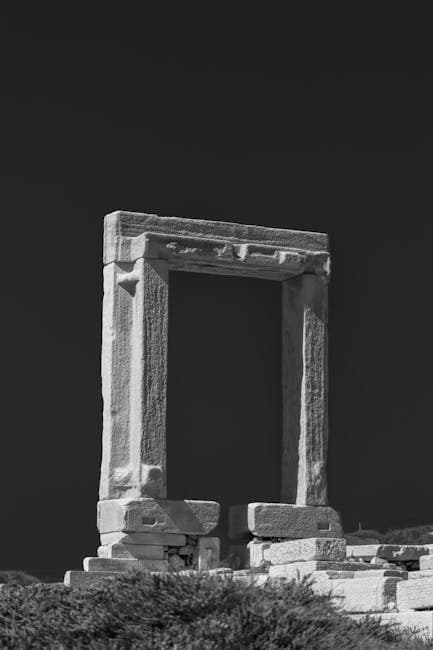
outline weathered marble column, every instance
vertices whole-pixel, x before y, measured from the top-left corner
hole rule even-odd
[[[304,505],[327,505],[326,463],[328,436],[327,402],[328,384],[327,355],[327,277],[303,273],[304,275],[282,282],[283,344],[283,452],[282,479],[282,502]]]
[[[168,265],[166,261],[141,258],[131,262],[109,263],[104,268],[103,336],[102,357],[102,388],[104,405],[103,418],[103,446],[100,487],[100,500],[130,497],[166,498],[166,439],[165,430],[166,408],[168,309]]]

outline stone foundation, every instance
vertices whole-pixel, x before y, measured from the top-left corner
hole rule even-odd
[[[71,588],[97,583],[103,578],[112,578],[128,570],[143,570],[155,573],[175,571],[182,575],[198,571],[203,571],[258,585],[275,580],[281,581],[310,579],[313,592],[330,595],[336,606],[356,619],[371,613],[385,623],[393,623],[414,629],[420,637],[433,639],[433,569],[419,567],[429,567],[433,556],[433,545],[367,545],[347,546],[344,538],[321,537],[279,541],[259,541],[255,539],[237,546],[245,550],[244,561],[248,566],[239,570],[219,567],[219,538],[186,534],[174,537],[172,533],[141,533],[139,538],[131,537],[135,532],[131,530],[126,538],[117,533],[115,539],[126,539],[127,543],[116,541],[101,545],[98,550],[98,557],[84,559],[84,571],[67,571],[63,584]],[[145,544],[147,534],[150,542],[160,543]],[[138,539],[140,544],[128,543]]]

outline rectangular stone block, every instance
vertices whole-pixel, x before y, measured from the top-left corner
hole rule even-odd
[[[219,568],[220,550],[220,541],[218,537],[199,537],[195,552],[195,560],[198,570],[210,570]]]
[[[325,578],[329,580],[332,579],[352,579],[355,572],[351,571],[343,570],[327,570],[325,571],[321,570],[319,571],[315,571],[312,575],[313,580],[319,580]]]
[[[186,534],[205,535],[212,531],[218,523],[220,507],[218,503],[211,501],[202,501],[190,500],[176,501],[148,498],[138,498],[134,499],[112,499],[98,502],[98,528],[100,533],[121,532],[177,533]]]
[[[316,560],[314,561],[296,562],[279,565],[271,565],[269,568],[269,575],[272,577],[278,577],[285,578],[289,580],[300,580],[304,577],[310,575],[316,571],[363,571],[368,572],[375,569],[366,563]]]
[[[433,570],[433,555],[421,555],[419,559],[419,567],[421,571],[429,570]]]
[[[392,562],[403,561],[413,561],[418,560],[421,556],[429,554],[429,545],[419,545],[377,544],[348,546],[346,551],[347,557],[362,558],[370,561],[374,557],[380,558]]]
[[[215,575],[222,576],[233,576],[233,570],[227,567],[220,567],[215,569],[209,570],[206,571],[207,575],[211,576]],[[197,575],[197,570],[193,569],[187,569],[183,570],[179,570],[176,575]]]
[[[130,532],[128,533],[119,531],[121,532],[103,533],[100,535],[101,545],[105,545],[119,543],[130,545],[178,546],[180,547],[186,545],[186,536],[181,534],[163,533],[135,532]]]
[[[346,559],[346,552],[345,554],[346,543],[344,538],[322,538],[310,538],[271,544],[268,553],[269,560],[274,565],[279,565],[293,562],[317,560],[342,561]]]
[[[412,571],[408,572],[408,579],[415,580],[415,579],[433,577],[433,570],[424,570],[420,571]]]
[[[378,612],[396,608],[396,592],[399,584],[406,582],[398,577],[374,578],[366,577],[368,578],[343,580],[329,580],[329,591],[327,591],[328,587],[320,584],[317,588],[313,582],[313,589],[319,593],[330,593],[335,601],[336,606],[341,607],[344,611],[353,613]]]
[[[258,572],[247,574],[239,574],[239,572],[234,572],[232,578],[234,580],[247,584],[247,585],[262,586],[267,583],[270,579],[267,573],[256,573]]]
[[[248,566],[254,568],[259,568],[264,567],[268,565],[270,561],[267,556],[265,559],[265,554],[269,549],[272,543],[268,542],[258,542],[253,540],[247,544],[248,554]]]
[[[433,577],[428,577],[426,578],[420,578],[415,580],[411,579],[406,581],[402,581],[398,586],[397,591],[397,606],[399,611],[415,609],[433,609]]]
[[[88,557],[83,560],[83,569],[90,572],[97,571],[120,572],[137,570],[150,571],[168,571],[168,560],[122,559],[115,559],[95,557]]]
[[[361,544],[359,545],[346,545],[346,555],[349,559],[349,557],[360,558],[368,560],[372,558],[377,556],[377,552],[379,548],[380,544]]]
[[[231,507],[229,513],[229,535],[232,540],[248,538],[251,534],[260,538],[276,538],[299,539],[310,537],[330,537],[335,538],[342,537],[342,529],[339,514],[328,506],[306,506],[278,503],[250,503],[250,504]]]
[[[102,558],[117,559],[137,559],[160,560],[164,559],[164,546],[148,545],[129,545],[118,543],[104,545],[99,547],[97,553],[98,557]]]
[[[94,571],[92,572],[72,570],[65,573],[64,580],[64,586],[72,588],[84,586],[88,586],[99,583],[102,579],[111,578],[115,578],[119,576],[119,572],[99,571]]]
[[[351,546],[368,545],[379,545],[379,539],[374,537],[366,537],[358,535],[354,534],[345,534],[346,544]]]
[[[398,567],[394,569],[374,569],[366,571],[353,571],[353,578],[362,578],[366,577],[370,578],[375,577],[399,577],[404,580],[408,579],[409,572],[406,571]]]

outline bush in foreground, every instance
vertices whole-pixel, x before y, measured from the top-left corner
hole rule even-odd
[[[203,649],[261,649],[270,650],[280,648],[361,648],[365,649],[430,647],[400,636],[394,630],[380,626],[373,620],[357,623],[337,612],[327,598],[314,595],[307,583],[267,585],[263,587],[248,586],[236,581],[216,576],[180,576],[172,573],[160,576],[139,573],[121,575],[114,580],[107,579],[93,587],[70,590],[61,585],[38,584],[26,587],[16,585],[4,586],[0,596],[0,648],[78,648]]]

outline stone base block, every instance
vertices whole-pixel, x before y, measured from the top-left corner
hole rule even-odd
[[[95,557],[88,557],[83,560],[83,569],[90,572],[97,571],[120,572],[137,570],[148,571],[168,571],[168,560],[132,559],[114,559]]]
[[[433,638],[433,611],[408,611],[404,612],[381,613],[376,615],[373,617],[379,619],[380,623],[383,624],[401,626],[401,628],[406,628],[413,633],[418,638],[427,640]],[[365,619],[365,615],[361,614],[354,614],[349,616],[355,620],[361,620]]]
[[[346,550],[347,557],[361,558],[369,560],[375,557],[392,562],[397,562],[414,561],[419,560],[421,556],[428,555],[430,551],[430,545],[418,545],[362,544],[363,545],[347,546]]]
[[[406,581],[402,581],[398,586],[397,591],[397,606],[399,611],[422,609],[433,609],[433,577],[426,577],[428,578],[411,579]]]
[[[194,565],[195,564],[199,570],[210,570],[219,568],[220,552],[220,541],[218,537],[200,537],[195,551]]]
[[[318,560],[335,561],[342,561],[346,559],[346,542],[344,538],[323,538],[317,537],[271,544],[267,556],[273,565],[279,565],[293,562]]]
[[[302,506],[278,503],[251,503],[247,505],[231,506],[229,514],[229,535],[231,540],[246,539],[252,534],[260,538],[277,538],[300,539],[310,537],[330,537],[335,538],[342,537],[342,529],[339,514],[328,506]]]
[[[291,580],[300,580],[316,571],[345,571],[354,572],[361,571],[366,572],[378,570],[366,563],[347,562],[317,560],[315,561],[295,562],[279,565],[271,565],[269,568],[269,576],[274,577],[285,578]]]
[[[218,524],[220,507],[218,503],[211,501],[198,501],[192,500],[176,501],[148,498],[138,498],[134,499],[111,499],[98,502],[98,528],[100,533],[123,532],[151,532],[201,535],[205,535],[212,531]]]
[[[120,543],[128,545],[145,545],[168,546],[184,546],[186,543],[186,536],[182,534],[162,533],[138,532],[114,532],[110,533],[103,533],[100,535],[101,545]]]
[[[71,570],[66,572],[64,578],[64,586],[72,588],[93,585],[99,583],[102,579],[109,578],[115,578],[119,576],[119,572],[99,571],[95,571],[91,572]]]
[[[98,547],[97,554],[99,558],[118,559],[134,559],[157,560],[164,560],[164,546],[148,545],[129,545],[118,543],[114,543]]]

